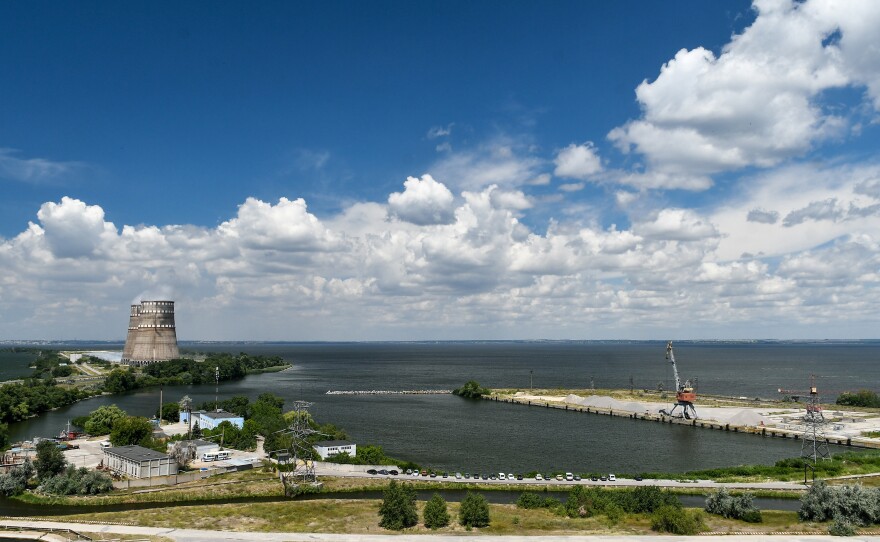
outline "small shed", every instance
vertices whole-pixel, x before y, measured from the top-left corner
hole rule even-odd
[[[330,440],[317,442],[312,446],[322,459],[326,459],[331,456],[343,453],[346,453],[352,457],[356,455],[356,444],[350,441],[338,440]]]

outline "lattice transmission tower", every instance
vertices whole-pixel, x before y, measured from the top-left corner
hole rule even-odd
[[[279,464],[290,468],[286,469],[279,469],[280,477],[287,496],[294,496],[302,492],[305,486],[320,487],[315,470],[315,463],[313,459],[313,449],[309,438],[316,435],[325,436],[311,427],[309,409],[314,403],[303,401],[294,401],[293,406],[294,417],[289,427],[280,433],[290,436],[290,443],[288,448],[277,453]]]

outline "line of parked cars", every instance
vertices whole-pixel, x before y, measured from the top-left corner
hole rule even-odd
[[[531,478],[522,474],[506,473],[465,473],[457,472],[451,475],[447,472],[438,472],[425,469],[406,469],[403,475],[414,477],[424,477],[449,479],[451,477],[458,480],[499,480],[520,481]],[[533,479],[539,481],[582,481],[582,476],[569,472],[564,474],[545,474],[537,473]],[[396,470],[383,470],[369,469],[367,473],[373,475],[384,475],[397,476],[402,474]],[[615,474],[593,476],[588,479],[592,481],[613,482],[617,480]],[[642,481],[642,477],[636,476],[635,481]]]

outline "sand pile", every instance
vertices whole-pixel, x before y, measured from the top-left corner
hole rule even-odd
[[[752,410],[745,410],[745,408],[727,419],[726,423],[739,426],[759,426],[762,422],[766,425],[769,421],[758,413]]]

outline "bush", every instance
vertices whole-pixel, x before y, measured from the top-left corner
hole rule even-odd
[[[110,477],[103,473],[96,471],[91,471],[83,467],[78,469],[70,464],[64,471],[43,481],[38,489],[43,492],[55,495],[95,495],[108,492],[112,487],[112,481]]]
[[[837,516],[828,530],[829,534],[833,536],[854,536],[856,533],[856,526],[848,519],[842,516]]]
[[[762,520],[761,512],[754,504],[754,496],[750,493],[744,493],[738,496],[731,495],[725,488],[722,488],[707,497],[705,505],[705,510],[710,513],[720,515],[726,518],[742,520],[752,523],[760,523]]]
[[[410,486],[400,484],[392,480],[384,492],[379,514],[381,518],[379,526],[391,530],[399,530],[417,525],[418,517],[415,504],[416,498],[415,492]]]
[[[423,515],[425,528],[435,529],[447,526],[449,524],[450,518],[447,508],[447,503],[439,494],[435,493],[425,505]]]
[[[23,464],[11,468],[7,474],[0,475],[0,494],[7,497],[18,495],[26,489],[28,480],[33,476],[35,471],[30,461],[26,459]]]
[[[880,396],[875,392],[868,390],[859,390],[858,392],[852,393],[842,393],[837,399],[835,404],[849,406],[868,407],[875,408],[880,407]]]
[[[532,492],[523,492],[517,500],[515,505],[519,508],[526,509],[535,509],[543,507],[544,500],[542,497]]]
[[[865,488],[861,485],[834,487],[829,486],[823,481],[817,481],[801,499],[801,508],[798,513],[800,520],[821,522],[835,519],[846,520],[856,525],[867,525],[880,522],[880,490]]]
[[[473,493],[469,491],[460,504],[459,517],[459,523],[466,527],[484,527],[488,526],[490,522],[488,504],[486,500],[482,495]]]
[[[680,506],[664,505],[656,510],[652,515],[651,520],[651,526],[652,530],[680,535],[694,535],[701,531],[703,526],[703,520],[701,514],[686,511]]]
[[[481,387],[480,384],[473,380],[470,380],[460,388],[453,390],[452,394],[467,398],[480,399],[483,395],[487,395],[491,392],[489,389]]]

